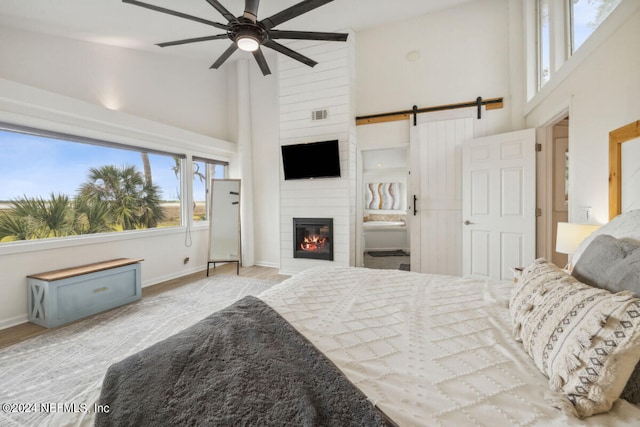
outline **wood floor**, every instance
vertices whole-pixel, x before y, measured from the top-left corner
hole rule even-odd
[[[31,323],[25,323],[20,325],[2,330],[0,330],[0,348],[8,346],[41,334],[46,333],[51,330]],[[203,271],[171,280],[151,286],[142,288],[142,298],[160,294],[169,290],[180,287],[200,279],[206,278],[206,271]],[[266,280],[279,281],[285,280],[288,276],[278,274],[278,269],[274,268],[255,266],[240,268],[240,276],[248,277]],[[217,266],[216,268],[210,268],[209,275],[225,274],[236,275],[236,265],[231,263]]]

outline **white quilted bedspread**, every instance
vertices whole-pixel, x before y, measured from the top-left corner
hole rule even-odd
[[[640,408],[619,399],[610,413],[580,420],[565,415],[545,402],[547,381],[512,336],[507,304],[512,284],[437,275],[426,275],[401,271],[322,267],[307,270],[270,289],[259,296],[292,324],[338,366],[344,374],[386,413],[402,426],[495,426],[640,425]]]

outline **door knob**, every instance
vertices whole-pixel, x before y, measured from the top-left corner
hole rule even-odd
[[[466,220],[464,221],[464,225],[471,225],[475,223],[470,222],[472,221]]]

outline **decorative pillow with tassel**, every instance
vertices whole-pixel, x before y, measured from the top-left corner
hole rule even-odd
[[[514,326],[514,338],[521,341],[525,350],[532,358],[539,370],[548,377],[551,390],[547,398],[554,406],[581,418],[608,411],[619,397],[640,357],[640,299],[633,297],[632,293],[625,291],[614,294],[606,290],[595,288],[580,282],[566,272],[544,259],[538,259],[523,271],[521,278],[512,293],[510,301],[510,313]]]

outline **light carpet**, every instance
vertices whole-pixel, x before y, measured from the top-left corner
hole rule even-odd
[[[0,350],[0,402],[3,406],[0,412],[0,426],[69,425],[71,418],[75,421],[88,411],[83,421],[90,421],[94,403],[98,397],[104,374],[111,364],[145,348],[199,321],[213,312],[223,308],[247,295],[257,295],[278,282],[227,275],[217,275],[177,288],[51,331],[4,349]]]

